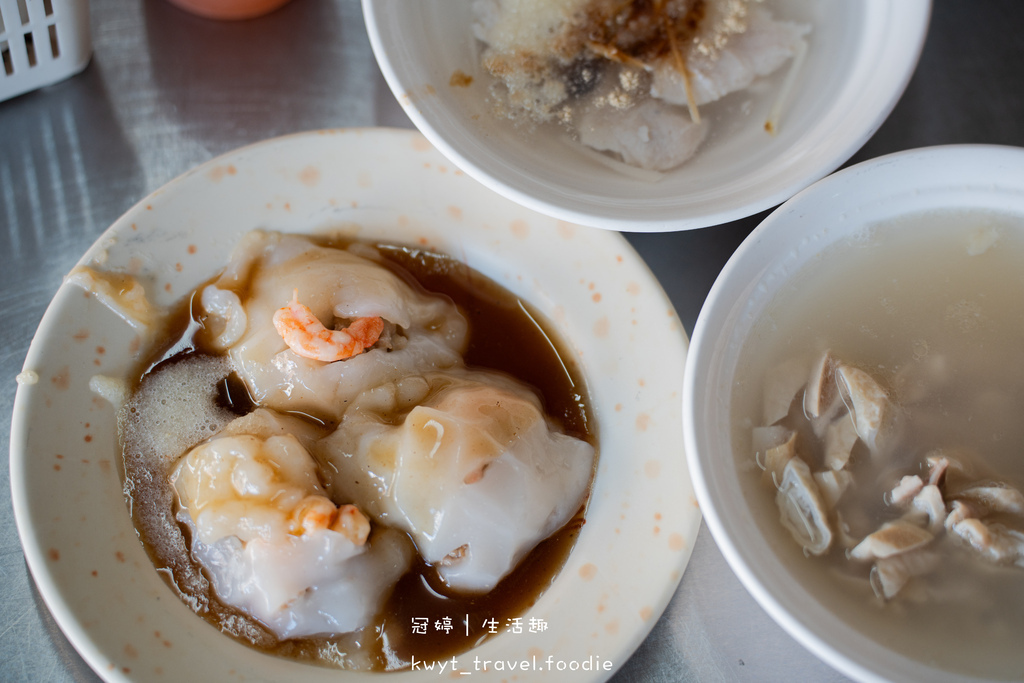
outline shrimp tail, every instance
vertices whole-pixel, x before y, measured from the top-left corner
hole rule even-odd
[[[361,351],[373,346],[378,340],[384,329],[384,324],[382,318],[378,316],[360,317],[354,321],[344,330],[357,341],[362,347]]]
[[[337,330],[327,329],[307,306],[299,302],[297,288],[289,304],[276,311],[273,317],[273,322],[276,330],[290,349],[299,356],[324,362],[333,362],[346,359],[362,353],[377,342],[384,328],[383,319],[377,316],[362,317],[355,320],[345,329]]]

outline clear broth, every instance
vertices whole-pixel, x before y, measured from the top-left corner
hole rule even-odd
[[[866,582],[867,568],[858,573],[838,547],[821,557],[808,557],[780,524],[773,488],[760,484],[761,472],[753,464],[750,430],[761,423],[761,379],[769,368],[796,356],[815,356],[829,348],[837,358],[866,370],[892,392],[905,427],[897,454],[884,463],[872,466],[866,452],[855,450],[850,467],[855,479],[842,504],[852,496],[866,516],[854,534],[858,539],[895,515],[880,496],[904,475],[921,474],[922,457],[932,448],[957,449],[976,453],[999,480],[1021,489],[1024,484],[1024,295],[1024,219],[979,211],[951,211],[915,215],[872,227],[817,257],[771,302],[743,348],[733,387],[733,443],[740,466],[752,472],[744,484],[762,532],[804,585],[863,634],[914,659],[958,673],[1008,679],[1024,677],[1020,648],[1024,625],[1024,568],[991,565],[947,538],[932,545],[947,558],[930,580],[939,588],[934,598],[921,602],[898,598],[882,605]],[[925,398],[911,401],[900,378],[919,371],[939,359],[946,365],[945,379],[932,385]]]

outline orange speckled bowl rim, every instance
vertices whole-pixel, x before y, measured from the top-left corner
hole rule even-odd
[[[105,232],[78,264],[137,275],[156,305],[170,306],[224,266],[230,249],[244,232],[256,228],[309,233],[345,226],[351,235],[425,245],[459,258],[526,299],[552,322],[577,356],[591,393],[601,452],[587,522],[564,569],[525,617],[546,625],[547,631],[504,632],[456,659],[458,667],[478,680],[506,680],[513,676],[564,681],[592,681],[608,679],[644,639],[673,595],[688,561],[701,519],[682,448],[681,389],[688,338],[666,294],[622,235],[557,221],[505,200],[456,169],[417,132],[382,129],[344,129],[295,134],[242,148],[195,168],[142,200]],[[262,654],[222,635],[187,609],[155,571],[130,524],[119,475],[114,409],[88,389],[93,375],[128,376],[142,341],[133,329],[78,286],[65,282],[44,315],[23,366],[39,380],[18,385],[11,432],[11,483],[15,515],[30,570],[58,624],[87,662],[105,680],[337,681],[338,672]],[[529,670],[478,670],[483,660],[528,663]],[[386,674],[396,681],[434,678],[438,671]],[[380,674],[351,673],[345,681],[380,680]]]

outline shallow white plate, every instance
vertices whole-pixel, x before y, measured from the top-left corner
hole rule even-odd
[[[388,84],[415,125],[454,163],[490,188],[532,209],[568,221],[616,230],[646,232],[701,228],[745,217],[778,204],[840,166],[870,138],[895,106],[917,63],[930,16],[930,0],[767,0],[776,17],[812,24],[808,50],[775,137],[764,132],[763,124],[788,65],[755,88],[757,94],[737,93],[705,108],[713,129],[697,156],[653,183],[613,170],[566,140],[559,131],[545,129],[526,135],[493,116],[486,100],[490,78],[479,66],[479,48],[471,33],[470,0],[362,0],[372,47]],[[448,85],[457,70],[474,77],[470,88]]]
[[[224,267],[231,246],[253,227],[308,233],[348,224],[356,236],[431,246],[459,258],[523,297],[548,317],[577,354],[591,394],[600,443],[600,462],[586,523],[562,573],[525,617],[542,619],[549,626],[545,633],[503,633],[457,659],[459,668],[485,680],[506,680],[518,672],[474,670],[473,659],[564,663],[566,668],[600,660],[599,671],[552,672],[552,680],[602,680],[626,660],[652,627],[676,589],[701,522],[681,447],[680,392],[687,341],[681,325],[660,285],[621,235],[561,223],[504,200],[455,169],[416,132],[368,129],[328,131],[286,137],[244,148],[200,166],[147,197],[116,222],[83,257],[81,264],[139,275],[156,304],[171,305]],[[338,672],[263,655],[224,636],[185,607],[155,571],[134,532],[122,494],[114,412],[87,388],[92,375],[124,376],[133,369],[137,338],[125,323],[77,286],[63,285],[42,320],[23,367],[39,380],[17,388],[11,436],[11,480],[15,515],[31,572],[59,625],[91,666],[107,680],[267,680],[338,681]],[[437,674],[385,674],[396,681]],[[345,675],[344,680],[382,680],[379,675]]]
[[[684,420],[687,455],[706,522],[726,560],[748,590],[773,619],[813,653],[848,676],[863,681],[961,681],[978,680],[949,670],[968,666],[937,654],[929,664],[896,652],[879,634],[871,638],[872,605],[854,605],[847,614],[833,611],[827,605],[851,605],[827,599],[837,585],[813,570],[821,567],[797,566],[787,556],[791,546],[780,547],[762,530],[763,508],[745,501],[751,462],[734,456],[730,411],[741,347],[778,293],[825,251],[873,226],[916,214],[946,210],[992,212],[1024,222],[1024,149],[992,146],[944,146],[900,152],[857,164],[819,181],[778,208],[751,233],[728,262],[708,296],[694,330],[684,386]],[[947,625],[952,635],[957,625],[951,620]],[[908,641],[914,634],[898,634]]]

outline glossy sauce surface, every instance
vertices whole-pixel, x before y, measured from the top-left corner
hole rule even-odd
[[[372,626],[361,632],[336,637],[279,641],[257,622],[218,601],[208,586],[202,591],[201,569],[179,553],[190,544],[186,530],[179,528],[184,544],[167,544],[168,527],[177,526],[167,505],[170,493],[165,482],[139,466],[126,450],[125,465],[126,489],[134,492],[133,516],[139,533],[156,567],[186,602],[195,603],[197,586],[201,593],[196,611],[214,626],[256,647],[275,654],[344,668],[401,669],[414,660],[432,661],[445,659],[467,650],[508,627],[517,618],[527,621],[526,611],[554,579],[570,553],[584,519],[585,504],[567,524],[537,546],[489,594],[464,596],[447,589],[434,568],[417,556],[410,571],[400,580]],[[552,328],[528,304],[479,273],[447,256],[409,247],[375,245],[383,258],[383,264],[416,288],[450,297],[468,321],[470,334],[464,357],[467,367],[502,371],[535,389],[548,415],[563,432],[597,446],[585,385],[569,349],[555,337]],[[163,343],[143,366],[140,382],[184,362],[213,355],[205,341],[202,314],[195,296],[169,318]],[[256,408],[242,381],[233,374],[210,387],[225,415],[243,415]],[[326,435],[334,426],[317,420],[312,423]],[[157,501],[148,506],[143,497]]]

